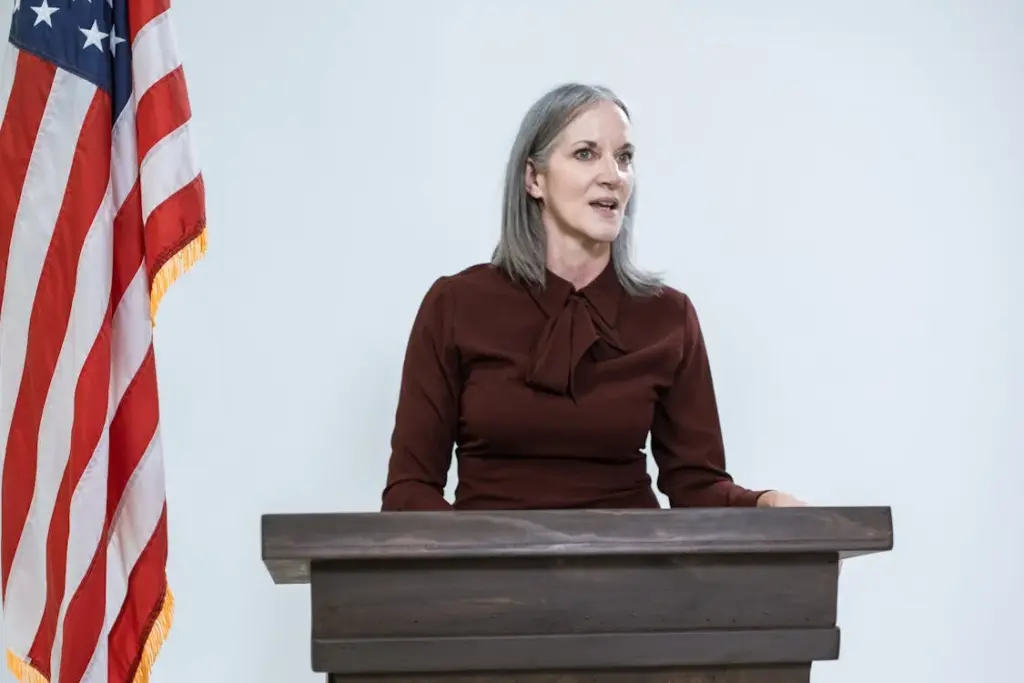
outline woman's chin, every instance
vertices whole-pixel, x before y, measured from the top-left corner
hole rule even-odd
[[[580,233],[589,240],[598,243],[611,243],[617,238],[621,230],[621,222],[605,222],[603,221],[595,224],[593,223],[583,226]]]

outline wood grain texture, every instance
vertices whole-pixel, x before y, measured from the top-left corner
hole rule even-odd
[[[495,636],[588,633],[630,633],[719,628],[749,629],[827,627],[835,625],[838,569],[835,555],[786,555],[673,556],[586,558],[504,558],[367,562],[315,565],[312,583],[312,635],[321,639]]]
[[[262,522],[262,558],[275,583],[308,583],[310,561],[537,556],[557,557],[607,555],[766,553],[838,553],[841,558],[890,550],[893,544],[891,510],[887,507],[806,508],[779,509],[719,508],[656,510],[588,510],[465,512],[418,512],[263,515]]]

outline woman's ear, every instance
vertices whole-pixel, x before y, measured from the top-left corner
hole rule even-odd
[[[530,196],[539,200],[543,198],[542,183],[543,179],[537,171],[535,164],[532,160],[528,160],[525,169],[525,183],[526,189]]]

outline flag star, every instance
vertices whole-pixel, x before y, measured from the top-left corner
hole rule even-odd
[[[117,46],[121,43],[126,42],[126,39],[119,37],[116,33],[116,26],[112,26],[110,36],[110,50],[112,54],[116,57],[116,50]]]
[[[48,0],[43,0],[42,4],[31,8],[37,15],[33,26],[37,26],[41,23],[45,23],[52,28],[52,22],[51,18],[53,13],[59,10],[59,8],[48,6]]]
[[[13,12],[17,12],[20,8],[21,4],[21,0],[14,0],[13,7]]]
[[[86,49],[91,45],[97,47],[100,51],[104,50],[101,43],[102,39],[107,38],[109,34],[99,31],[98,27],[98,23],[95,19],[90,29],[79,28],[80,32],[87,37],[82,49]]]

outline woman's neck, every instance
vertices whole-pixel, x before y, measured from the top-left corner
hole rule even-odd
[[[576,238],[548,229],[546,259],[548,269],[556,275],[570,282],[577,290],[582,289],[595,280],[610,262],[611,244],[582,238]]]

